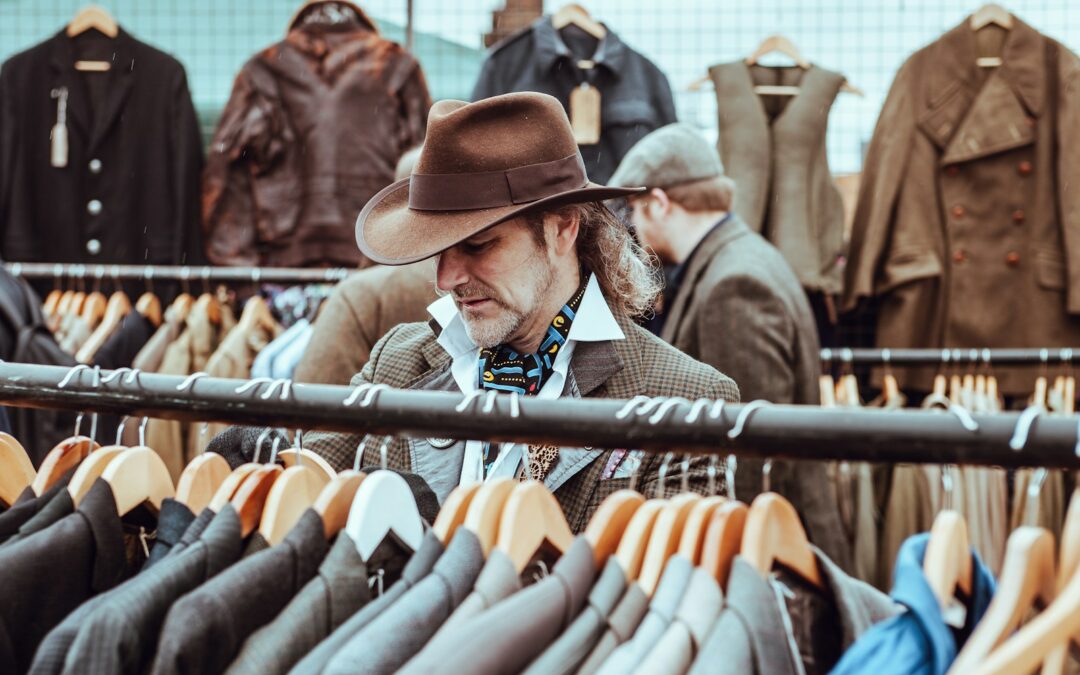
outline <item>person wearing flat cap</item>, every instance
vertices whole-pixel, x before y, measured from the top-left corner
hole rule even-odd
[[[608,183],[613,187],[645,186],[646,190],[629,196],[631,219],[641,241],[670,269],[661,305],[648,326],[664,340],[685,353],[735,378],[744,401],[763,399],[773,403],[819,404],[819,344],[812,310],[795,273],[779,251],[731,211],[738,187],[725,173],[717,150],[692,127],[678,122],[653,131],[630,149]],[[845,569],[851,570],[852,552],[841,525],[836,495],[829,490],[828,466],[815,462],[787,463],[773,462],[769,485],[792,502],[805,520],[809,538]],[[736,498],[748,503],[763,489],[762,460],[741,460],[736,475]]]
[[[638,326],[633,319],[652,310],[659,286],[658,275],[623,225],[601,201],[641,193],[641,188],[604,187],[588,181],[567,115],[556,98],[536,93],[512,93],[475,102],[439,101],[430,111],[426,139],[412,175],[385,188],[370,200],[356,219],[356,239],[362,253],[376,263],[397,266],[435,257],[435,283],[442,297],[428,307],[432,321],[397,325],[374,346],[366,366],[352,381],[419,390],[515,393],[542,398],[593,397],[629,399],[639,395],[739,400],[738,388],[730,378],[682,353]],[[388,468],[420,474],[442,502],[456,485],[526,475],[542,481],[555,493],[574,532],[581,531],[598,505],[613,491],[628,487],[633,476],[641,493],[654,494],[662,456],[631,449],[557,448],[506,443],[395,438],[387,450]],[[307,445],[338,469],[352,467],[361,436],[321,432],[307,435]],[[379,465],[384,437],[367,439],[361,465]],[[703,457],[690,464],[690,487],[706,485],[707,461]]]

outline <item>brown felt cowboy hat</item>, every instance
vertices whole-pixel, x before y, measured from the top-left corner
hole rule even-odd
[[[356,239],[362,253],[377,264],[401,265],[432,257],[483,230],[529,212],[575,203],[599,201],[642,192],[640,188],[609,188],[589,182],[567,115],[556,98],[540,93],[513,93],[470,103],[449,100],[437,102],[430,111],[426,139],[412,175],[383,189],[369,201],[357,217]]]

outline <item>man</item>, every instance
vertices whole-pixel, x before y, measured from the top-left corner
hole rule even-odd
[[[779,251],[731,212],[737,188],[725,174],[717,150],[690,126],[675,123],[652,132],[631,149],[611,179],[611,187],[645,186],[649,191],[629,197],[633,224],[644,244],[665,264],[674,268],[651,326],[663,339],[689,355],[734,377],[745,401],[762,399],[775,403],[818,404],[819,346],[812,310],[796,276]],[[835,494],[830,489],[824,463],[780,464],[771,465],[770,486],[788,498],[802,514],[812,539],[843,567],[850,569],[850,547],[842,531]],[[762,461],[743,460],[736,475],[736,497],[748,503],[763,489]]]
[[[640,192],[589,184],[567,116],[556,99],[538,93],[515,93],[475,102],[440,101],[431,110],[426,141],[412,177],[387,187],[367,204],[357,219],[357,240],[362,253],[379,264],[399,265],[436,257],[436,286],[445,295],[428,308],[435,321],[400,325],[380,340],[354,384],[373,383],[423,390],[517,392],[542,398],[573,397],[630,398],[637,395],[738,400],[738,390],[731,379],[665,345],[631,320],[651,308],[657,291],[656,276],[623,226],[599,201]],[[627,487],[635,472],[640,490],[653,495],[662,457],[653,453],[536,447],[507,444],[395,439],[387,452],[390,468],[418,473],[443,500],[457,484],[521,474],[526,460],[532,475],[554,491],[574,532],[582,530],[596,507],[610,492]],[[338,468],[352,465],[360,438],[341,434],[315,434],[307,444]],[[369,439],[362,465],[378,465],[382,439]],[[692,481],[704,483],[704,460],[694,464]]]
[[[324,384],[348,384],[353,376],[364,367],[376,342],[397,324],[425,320],[426,308],[436,297],[434,281],[434,266],[430,260],[397,267],[375,266],[360,271],[338,284],[320,311],[309,344],[297,366],[294,378],[297,382]],[[394,180],[408,179],[419,155],[419,146],[407,152],[399,159]]]

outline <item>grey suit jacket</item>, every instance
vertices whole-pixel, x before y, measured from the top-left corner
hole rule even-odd
[[[728,581],[726,603],[690,671],[691,675],[721,674],[742,675],[796,675],[803,672],[795,637],[785,626],[784,613],[776,592],[767,580],[741,556],[735,557]],[[848,576],[815,547],[814,553],[827,590],[831,592],[840,618],[841,648],[846,649],[865,631],[874,624],[895,614],[900,609],[889,597],[869,585]]]
[[[688,586],[673,620],[661,637],[634,672],[641,675],[680,675],[689,669],[701,645],[708,635],[723,604],[723,594],[716,580],[702,568],[693,570]]]
[[[600,670],[608,658],[618,646],[629,641],[649,610],[649,598],[637,583],[630,583],[608,617],[606,629],[578,670],[579,675],[590,675]]]
[[[541,675],[557,673],[569,674],[573,672],[586,658],[603,633],[608,616],[616,606],[626,587],[625,573],[613,556],[607,562],[600,576],[590,592],[586,606],[573,622],[525,671],[526,675]]]
[[[649,605],[648,611],[630,640],[617,647],[604,663],[600,671],[601,675],[617,675],[631,672],[645,657],[660,638],[672,621],[689,584],[693,568],[689,558],[676,554],[668,560],[655,593]]]
[[[356,634],[430,573],[444,549],[438,538],[429,530],[424,536],[420,546],[406,565],[399,581],[395,583],[380,596],[368,603],[321,642],[289,671],[291,675],[320,675],[337,652]]]
[[[273,619],[315,574],[328,548],[322,518],[309,508],[280,544],[241,561],[178,600],[168,612],[161,633],[161,639],[151,672],[157,674],[181,672],[219,672],[225,669],[249,635]]]
[[[787,262],[772,245],[734,215],[705,237],[690,260],[682,283],[669,309],[661,337],[689,355],[731,376],[738,384],[743,401],[762,399],[779,404],[818,404],[820,367],[817,328],[806,295]],[[845,533],[826,463],[775,461],[770,476],[772,489],[787,497],[803,517],[810,539],[845,569],[852,569],[851,542]],[[740,458],[736,479],[736,497],[748,504],[762,489],[762,459]]]
[[[346,675],[352,673],[364,673],[370,675],[393,673],[421,649],[442,623],[469,592],[484,563],[483,551],[479,540],[474,533],[459,527],[430,574],[355,635],[350,640],[324,670],[324,675]]]
[[[442,650],[426,650],[409,665],[416,672],[468,673],[475,675],[518,672],[547,647],[573,620],[583,606],[596,573],[592,549],[585,537],[578,537],[559,560],[548,577],[504,600],[483,613],[460,625],[453,632],[454,640],[446,642],[453,647]]]
[[[379,568],[390,554],[379,556],[380,549],[396,550],[399,558],[406,558],[405,550],[393,544],[377,548],[370,565],[362,560],[354,542],[346,533],[341,532],[320,568],[317,576],[309,582],[274,620],[251,635],[227,671],[229,675],[247,673],[267,675],[286,672],[318,644],[371,600],[373,593],[368,572]]]
[[[67,654],[63,672],[73,674],[86,672],[142,674],[153,659],[165,617],[174,601],[239,560],[242,544],[240,520],[233,508],[227,504],[205,531],[202,537],[185,551],[141,574],[109,593],[109,597],[99,605],[82,624]]]

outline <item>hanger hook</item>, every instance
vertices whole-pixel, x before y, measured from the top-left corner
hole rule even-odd
[[[736,499],[735,482],[735,476],[737,469],[737,458],[733,453],[726,456],[725,465],[725,474],[726,496],[732,500]]]
[[[380,447],[380,459],[381,467],[384,471],[388,469],[388,448],[392,439],[391,435],[387,437]]]
[[[1044,411],[1042,407],[1038,405],[1033,405],[1028,407],[1021,413],[1015,426],[1013,435],[1009,443],[1010,448],[1015,451],[1022,451],[1026,445],[1032,428],[1038,418],[1042,415]]]
[[[79,436],[81,431],[81,426],[84,416],[84,412],[80,412],[77,414],[74,432],[73,436]],[[1078,440],[1078,447],[1080,447],[1080,440]]]
[[[943,492],[942,505],[942,510],[952,510],[954,507],[954,477],[953,473],[956,467],[952,464],[947,464],[942,466],[941,473],[941,479]]]
[[[237,394],[242,394],[254,389],[261,387],[261,385],[273,382],[273,378],[267,377],[259,377],[250,380],[246,383],[238,387],[233,392]]]
[[[654,426],[660,423],[668,413],[669,411],[682,404],[692,405],[691,401],[682,397],[674,397],[668,399],[663,402],[648,420],[649,424]]]
[[[685,494],[690,492],[689,478],[690,470],[690,462],[691,456],[688,452],[683,458],[681,470],[681,493]]]
[[[712,452],[709,457],[709,463],[706,471],[707,479],[707,494],[711,496],[717,494],[717,487],[716,482],[718,467],[717,468],[718,458],[718,454]]]
[[[977,422],[966,407],[958,404],[950,404],[947,411],[956,416],[964,428],[968,431],[974,433],[978,432],[980,428]]]
[[[298,466],[303,466],[303,431],[301,428],[297,428],[294,436],[294,440]]]
[[[62,389],[62,388],[66,387],[75,375],[90,368],[90,366],[86,364],[77,364],[71,368],[62,380],[58,383],[57,387]]]
[[[115,445],[121,445],[123,432],[127,421],[129,418],[129,416],[123,415],[117,429]]]
[[[274,438],[272,445],[270,461],[268,462],[271,466],[277,462],[278,451],[282,437],[283,436],[279,435]]]
[[[469,408],[473,402],[485,393],[481,390],[475,390],[465,395],[461,402],[455,407],[455,412],[462,413]]]
[[[762,399],[758,399],[750,402],[743,406],[736,419],[734,426],[728,433],[729,439],[736,440],[743,433],[751,415],[758,410],[762,408],[771,406],[771,403]]]
[[[282,392],[280,396],[280,400],[285,401],[289,400],[292,386],[292,381],[286,378],[282,378],[273,380],[268,388],[260,397],[264,400],[269,400],[274,394],[279,385],[282,389]]]
[[[373,385],[369,383],[361,383],[355,387],[348,397],[343,401],[342,405],[348,407],[354,404],[362,394],[369,390]]]
[[[256,445],[252,462],[258,464],[260,462],[262,446],[265,440],[274,429],[271,427],[266,427],[257,438]]]
[[[665,497],[666,491],[666,479],[670,464],[674,458],[674,452],[668,451],[664,456],[658,472],[658,479],[656,489],[655,497],[661,499]]]
[[[684,424],[694,424],[699,418],[706,408],[708,408],[713,402],[709,399],[702,398],[694,401],[690,410],[684,420]]]
[[[93,446],[96,441],[97,430],[99,419],[99,415],[96,411],[91,414],[91,429],[90,434],[91,446]],[[93,386],[96,391],[100,386],[101,374],[100,376],[101,370],[99,366],[94,366],[93,371]]]
[[[357,447],[355,454],[353,468],[354,471],[360,471],[363,453],[366,447],[368,436],[364,435]]]
[[[490,414],[494,411],[496,399],[499,395],[497,390],[491,390],[487,392],[484,404],[482,410],[482,414]]]
[[[637,395],[627,401],[620,410],[616,412],[615,417],[618,421],[627,417],[638,407],[646,404],[652,400],[650,397],[642,395]]]
[[[510,414],[512,419],[518,419],[520,416],[520,393],[515,391],[510,393]]]
[[[129,367],[122,367],[115,369],[101,379],[101,384],[107,384],[117,379],[121,378],[126,374],[137,372]],[[129,382],[130,380],[130,374],[129,376]]]
[[[209,376],[207,373],[200,371],[191,374],[180,384],[176,387],[176,391],[185,392],[191,390],[195,382],[200,379]],[[238,391],[235,393],[243,393]]]

